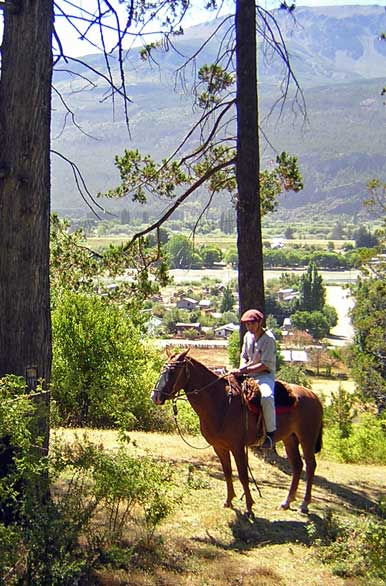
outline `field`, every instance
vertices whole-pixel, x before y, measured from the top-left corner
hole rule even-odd
[[[284,511],[277,507],[284,499],[289,486],[289,474],[286,460],[280,456],[272,463],[250,451],[250,467],[261,493],[261,498],[254,488],[255,519],[248,519],[243,516],[244,506],[237,477],[235,484],[237,496],[233,509],[224,509],[225,485],[219,463],[211,449],[196,449],[187,445],[179,435],[163,435],[150,433],[132,432],[130,436],[129,450],[138,455],[149,455],[173,464],[175,474],[177,501],[174,511],[160,526],[154,539],[155,546],[146,548],[132,565],[128,575],[127,570],[112,570],[100,573],[101,583],[106,585],[155,586],[311,586],[358,586],[363,583],[355,579],[334,576],[329,565],[324,565],[317,557],[315,548],[309,544],[307,526],[311,523],[323,528],[323,518],[328,509],[338,512],[341,518],[349,519],[371,513],[386,489],[386,468],[378,466],[361,466],[340,464],[323,460],[323,451],[319,458],[314,488],[314,496],[309,515],[303,515],[297,509],[304,486],[301,481],[299,500],[290,510]],[[91,431],[91,438],[112,450],[116,445],[116,433],[109,431]],[[202,437],[184,438],[198,448],[206,445]],[[56,434],[70,440],[75,432],[58,430]],[[381,583],[366,578],[366,586],[381,586]]]
[[[329,241],[334,244],[334,250],[341,250],[345,245],[354,243],[354,240],[328,240],[325,238],[305,238],[298,239],[295,238],[285,241],[287,246],[297,245],[302,246],[312,245],[316,248],[327,249]],[[236,235],[227,236],[225,235],[220,236],[200,235],[196,235],[194,241],[196,246],[207,245],[213,245],[217,246],[224,252],[233,247],[236,247]],[[87,245],[92,248],[99,250],[109,246],[110,244],[119,245],[129,240],[133,234],[132,230],[130,234],[122,235],[91,236],[87,238]],[[273,239],[263,236],[263,240],[268,242]]]

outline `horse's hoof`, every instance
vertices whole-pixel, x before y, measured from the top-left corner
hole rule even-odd
[[[289,510],[290,508],[290,503],[286,502],[284,502],[280,505],[280,509],[285,510]]]
[[[309,512],[308,505],[303,503],[300,508],[300,512],[303,514],[308,514]]]
[[[249,511],[246,511],[244,515],[246,519],[254,519],[255,517],[254,512],[251,510],[247,510]]]
[[[232,508],[232,503],[224,502],[224,508]]]

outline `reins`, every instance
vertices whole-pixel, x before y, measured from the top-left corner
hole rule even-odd
[[[180,427],[177,420],[178,409],[177,408],[177,400],[183,400],[183,398],[177,394],[172,400],[173,412],[173,416],[178,433],[183,442],[194,449],[206,449],[212,445],[208,443],[208,444],[204,446],[195,446],[190,443],[185,439],[183,435]],[[201,393],[203,391],[209,388],[219,381],[227,377],[229,373],[224,373],[226,374],[220,376],[216,375],[218,377],[209,383],[198,389],[194,389],[193,391],[184,391],[185,395],[187,396]],[[182,365],[183,369],[186,365],[186,362],[193,363],[187,358],[185,358],[184,364]],[[177,382],[176,382],[173,387],[174,387]]]
[[[180,427],[177,420],[178,409],[177,408],[177,401],[178,399],[182,400],[182,398],[177,396],[172,399],[173,415],[173,416],[178,433],[183,442],[190,447],[194,449],[200,450],[201,449],[206,449],[210,446],[209,442],[207,445],[203,446],[195,446],[188,442],[183,435]]]

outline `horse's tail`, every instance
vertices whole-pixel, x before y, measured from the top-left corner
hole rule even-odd
[[[323,421],[322,420],[320,427],[319,433],[316,441],[315,448],[315,453],[319,453],[321,451],[322,447],[323,426]]]

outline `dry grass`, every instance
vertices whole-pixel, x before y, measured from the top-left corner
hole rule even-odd
[[[255,519],[248,519],[243,516],[244,502],[237,498],[231,511],[222,507],[225,496],[225,485],[219,463],[211,449],[199,450],[188,446],[179,436],[150,433],[133,432],[127,448],[137,455],[148,455],[173,463],[180,499],[174,513],[166,519],[158,530],[159,544],[153,549],[143,549],[128,573],[122,570],[100,573],[100,584],[142,586],[250,586],[254,585],[263,586],[354,586],[355,582],[333,576],[328,566],[322,565],[309,545],[306,526],[309,521],[320,522],[326,509],[331,508],[348,517],[371,511],[386,489],[386,468],[378,466],[361,466],[332,463],[319,457],[313,497],[309,516],[302,515],[295,506],[288,511],[283,511],[277,507],[283,500],[289,487],[289,473],[286,460],[280,456],[275,463],[270,463],[254,453],[250,452],[250,467],[262,493],[261,499],[255,489]],[[116,448],[116,433],[111,431],[92,431],[90,438],[110,449]],[[58,430],[55,434],[70,441],[74,431]],[[205,445],[201,437],[188,437],[189,442],[197,447]],[[236,477],[236,494],[241,495],[240,486]],[[304,487],[303,481],[300,486],[299,503]]]

